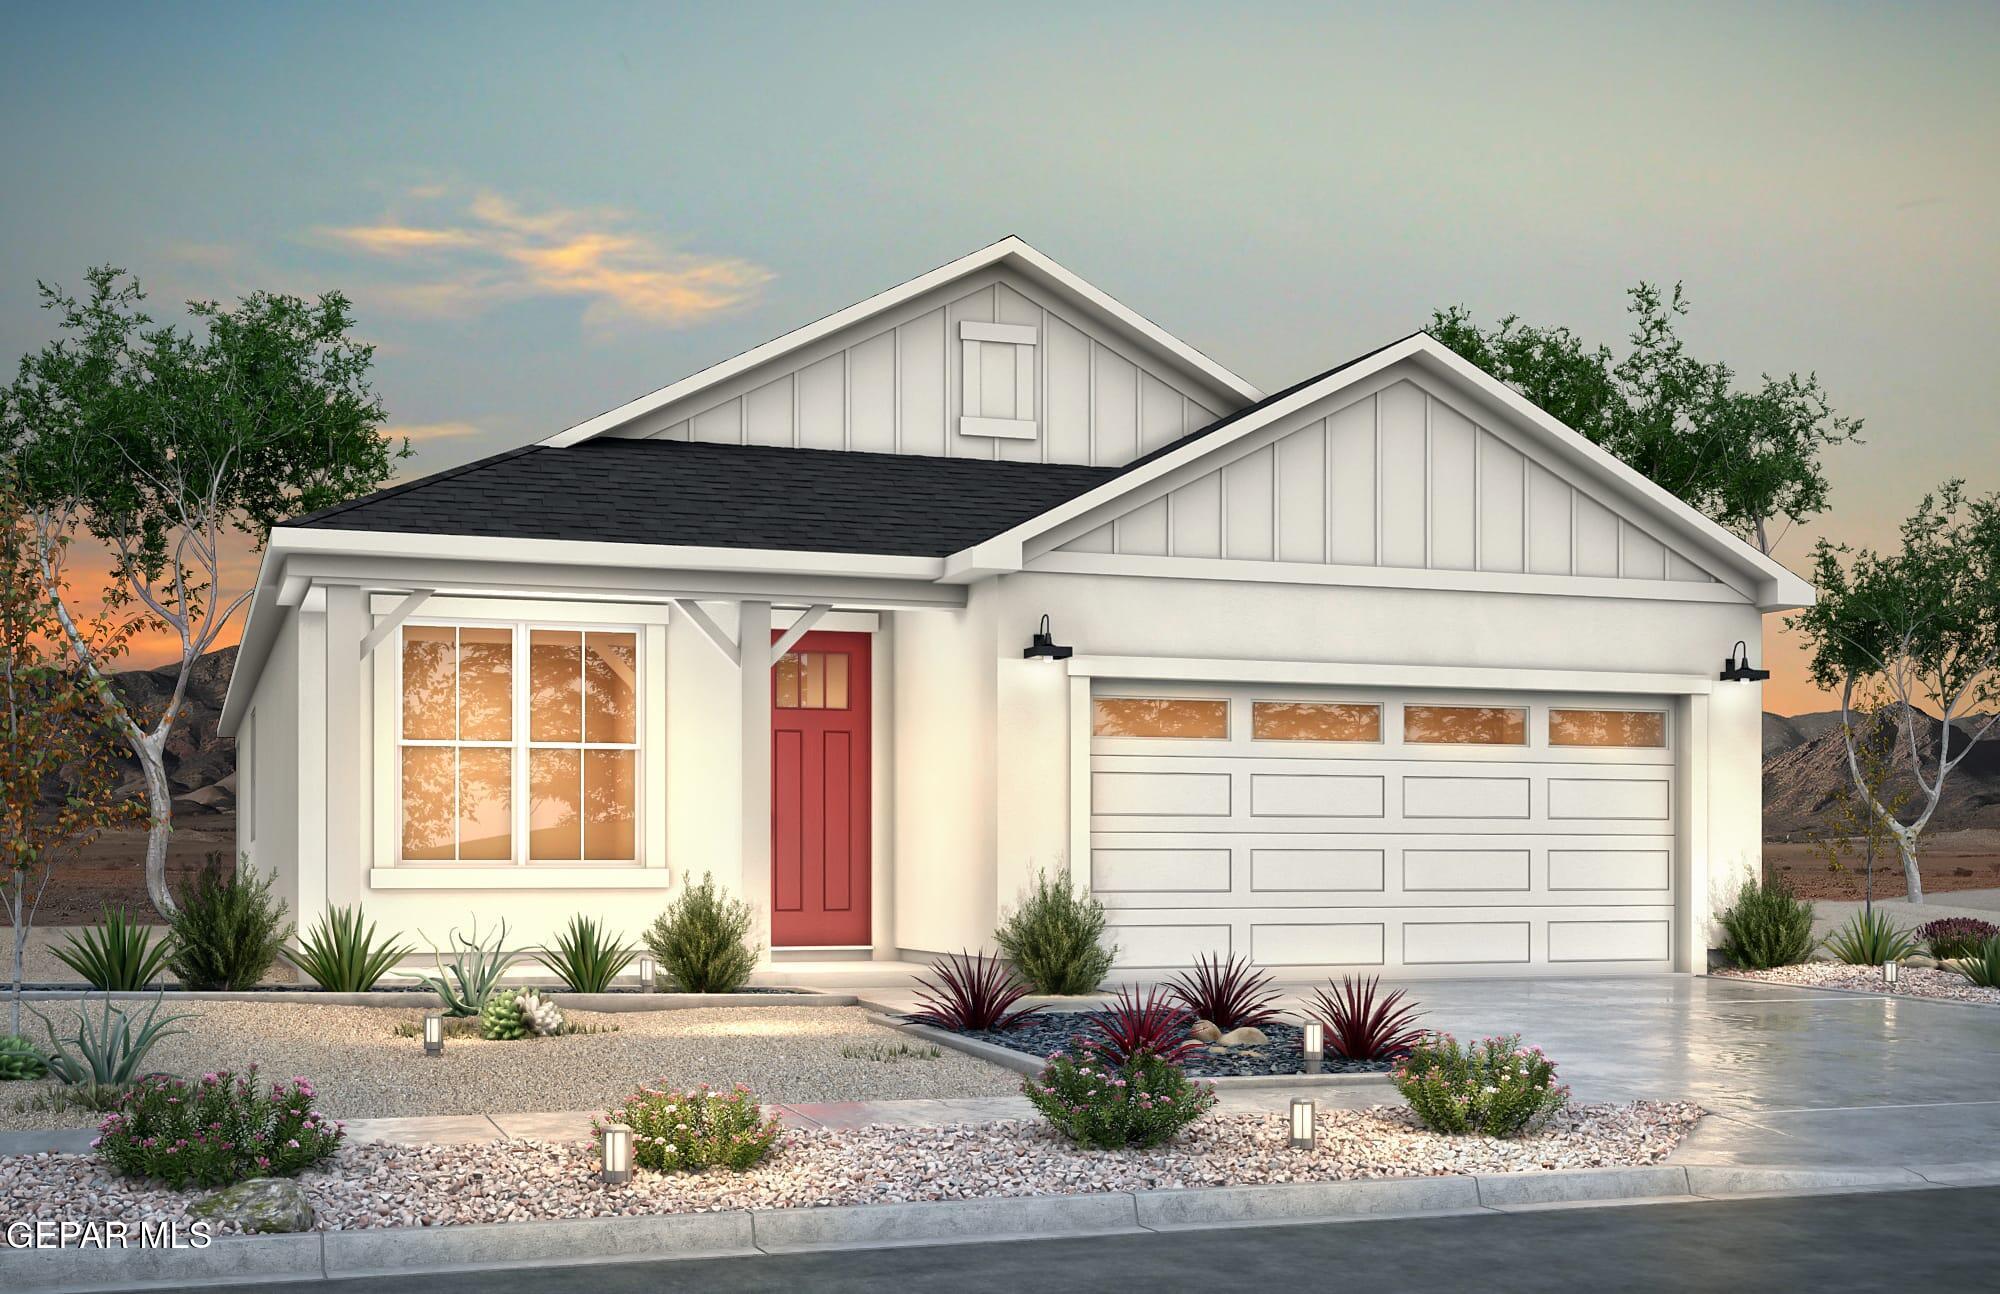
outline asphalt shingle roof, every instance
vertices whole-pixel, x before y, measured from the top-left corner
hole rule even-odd
[[[943,557],[1010,528],[1117,476],[1115,468],[601,437],[563,448],[527,446],[296,519],[292,526],[341,530]]]

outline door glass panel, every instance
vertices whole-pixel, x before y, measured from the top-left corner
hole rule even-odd
[[[530,860],[575,860],[581,857],[581,775],[580,752],[573,750],[533,750],[529,757],[530,805]]]
[[[402,829],[401,858],[416,861],[450,860],[454,857],[455,835],[454,829],[455,753],[451,747],[423,746],[402,749]]]
[[[511,750],[481,747],[459,749],[458,806],[459,856],[462,860],[505,861],[513,858],[511,834]]]
[[[584,857],[592,861],[626,861],[635,858],[636,753],[632,751],[583,751],[584,825]]]
[[[1404,707],[1404,741],[1422,744],[1465,744],[1519,746],[1526,745],[1526,708],[1411,704]]]
[[[579,741],[583,738],[582,673],[582,634],[575,631],[533,630],[530,635],[529,723],[531,740],[540,742]]]
[[[775,705],[782,709],[793,709],[799,707],[800,661],[797,653],[785,653],[775,665],[776,691]]]
[[[813,709],[825,709],[824,676],[824,654],[807,652],[800,654],[802,667],[800,708]]]
[[[407,740],[451,740],[455,738],[456,668],[455,630],[447,626],[406,626],[402,633],[402,735]]]
[[[1093,733],[1098,736],[1117,737],[1195,739],[1220,739],[1228,737],[1228,701],[1218,699],[1134,698],[1100,697],[1093,702]]]
[[[1371,704],[1265,701],[1254,701],[1252,707],[1253,739],[1265,740],[1340,742],[1379,742],[1381,738],[1381,705]]]
[[[848,656],[844,653],[827,653],[824,658],[826,663],[825,673],[826,679],[825,704],[828,709],[848,709]]]
[[[1588,709],[1552,709],[1549,720],[1550,745],[1554,746],[1587,747],[1659,748],[1665,747],[1665,712]]]
[[[459,739],[465,741],[506,741],[512,737],[512,630],[504,628],[462,627],[459,632]]]
[[[585,741],[598,744],[631,744],[636,742],[636,646],[634,635],[598,633],[586,634],[585,671],[587,701]]]
[[[849,662],[846,653],[794,652],[783,655],[775,667],[775,707],[781,709],[847,709],[849,694]]]

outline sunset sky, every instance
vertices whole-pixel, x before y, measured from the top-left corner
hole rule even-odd
[[[1834,510],[1784,538],[1776,555],[1803,570],[1816,536],[1881,545],[1926,488],[1957,474],[1981,491],[2000,488],[1991,377],[2000,347],[2000,76],[2000,5],[1454,6],[1010,5],[960,13],[945,5],[482,5],[9,6],[0,17],[0,363],[48,340],[36,279],[79,285],[85,266],[110,261],[138,272],[158,306],[261,289],[347,291],[377,352],[377,385],[424,473],[538,438],[1011,232],[1269,390],[1412,330],[1437,306],[1463,302],[1483,321],[1510,311],[1622,343],[1624,288],[1641,279],[1684,281],[1696,308],[1685,336],[1744,373],[1816,370],[1842,412],[1867,419],[1866,443],[1833,452]],[[1770,708],[1824,709],[1777,618],[1767,621]]]

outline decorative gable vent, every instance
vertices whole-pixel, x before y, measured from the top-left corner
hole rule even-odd
[[[1035,351],[1038,330],[1031,326],[966,321],[960,323],[963,360],[962,376],[963,404],[959,430],[962,435],[1032,440],[1038,435],[1035,414]]]

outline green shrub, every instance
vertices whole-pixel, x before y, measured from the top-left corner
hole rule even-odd
[[[15,1081],[39,1079],[47,1075],[47,1063],[41,1051],[24,1034],[0,1035],[0,1081]]]
[[[1140,1052],[1118,1067],[1093,1052],[1075,1058],[1060,1052],[1051,1055],[1040,1074],[1024,1079],[1021,1091],[1056,1130],[1074,1142],[1093,1149],[1151,1148],[1163,1144],[1210,1111],[1217,1102],[1214,1085],[1191,1080],[1180,1067],[1152,1052]]]
[[[166,968],[172,949],[171,937],[154,944],[152,930],[130,920],[127,910],[121,906],[104,908],[100,924],[67,936],[65,947],[51,948],[52,954],[77,973],[94,989],[105,991],[140,991],[158,979]]]
[[[239,875],[219,854],[211,854],[205,866],[178,897],[179,909],[172,919],[169,963],[178,979],[189,989],[241,991],[255,986],[269,971],[293,929],[284,919],[288,906],[270,893],[272,878],[248,869]]]
[[[756,946],[749,941],[753,913],[747,904],[726,896],[707,873],[699,884],[690,884],[648,928],[644,939],[672,989],[694,993],[724,993],[737,991],[747,983],[756,961]]]
[[[1853,914],[1846,923],[1825,940],[1825,945],[1837,960],[1850,965],[1878,966],[1891,961],[1899,961],[1917,950],[1914,940],[1881,911],[1873,909]]]
[[[1556,1083],[1556,1066],[1537,1047],[1521,1048],[1518,1035],[1489,1038],[1463,1048],[1450,1034],[1431,1034],[1422,1039],[1391,1073],[1394,1083],[1418,1118],[1432,1131],[1447,1134],[1477,1133],[1498,1137],[1514,1136],[1559,1109],[1568,1099],[1568,1087]]]
[[[1975,986],[1990,989],[2000,989],[2000,935],[1988,939],[1965,957],[1954,961],[1950,964]]]
[[[435,944],[431,945],[438,973],[434,976],[420,975],[415,977],[438,995],[447,1015],[456,1017],[479,1016],[497,989],[502,975],[526,954],[520,951],[508,951],[505,947],[508,928],[504,919],[489,945],[479,937],[476,917],[469,939],[454,928],[449,936],[456,949],[448,964]]]
[[[543,966],[559,977],[572,992],[599,993],[608,991],[613,981],[634,960],[634,951],[619,945],[610,936],[606,927],[598,921],[575,914],[553,947],[543,951],[538,959]]]
[[[313,1112],[314,1090],[303,1077],[260,1089],[254,1067],[240,1077],[227,1072],[208,1074],[195,1083],[167,1076],[147,1077],[126,1093],[102,1124],[95,1144],[97,1156],[122,1176],[161,1181],[172,1188],[227,1186],[252,1177],[292,1176],[332,1156],[343,1136],[343,1124]]]
[[[411,946],[385,938],[377,943],[374,922],[362,929],[362,911],[358,906],[335,908],[320,918],[300,941],[299,950],[286,956],[295,966],[323,988],[335,992],[365,992],[371,990],[394,965],[414,950]]]
[[[533,988],[504,990],[492,996],[480,1013],[480,1035],[487,1040],[514,1040],[531,1036],[554,1036],[563,1031],[563,1013],[557,1005]]]
[[[1116,946],[1102,943],[1107,920],[1102,904],[1086,890],[1073,886],[1067,876],[1053,878],[1041,872],[1017,909],[1006,917],[995,934],[996,944],[1037,994],[1076,995],[1094,992],[1110,970]]]
[[[1813,905],[1799,901],[1781,880],[1762,886],[1750,879],[1743,884],[1736,899],[1719,917],[1724,934],[1721,951],[1732,964],[1745,969],[1766,969],[1803,962],[1809,957],[1815,944],[1812,935]]]
[[[622,1108],[610,1109],[603,1120],[593,1120],[594,1131],[609,1123],[622,1123],[632,1127],[636,1167],[657,1172],[691,1172],[715,1166],[743,1172],[764,1159],[772,1149],[781,1128],[777,1117],[766,1118],[750,1090],[741,1084],[726,1092],[705,1085],[692,1089],[643,1088],[627,1098]]]
[[[168,1027],[191,1016],[183,1014],[161,1018],[158,1014],[164,997],[156,996],[144,1020],[135,1027],[131,1018],[104,998],[97,1018],[92,1017],[87,999],[78,1005],[76,1033],[60,1039],[46,1016],[34,1011],[50,1041],[45,1053],[48,1068],[61,1082],[71,1085],[123,1086],[137,1078],[147,1053],[163,1038],[187,1032]]]

